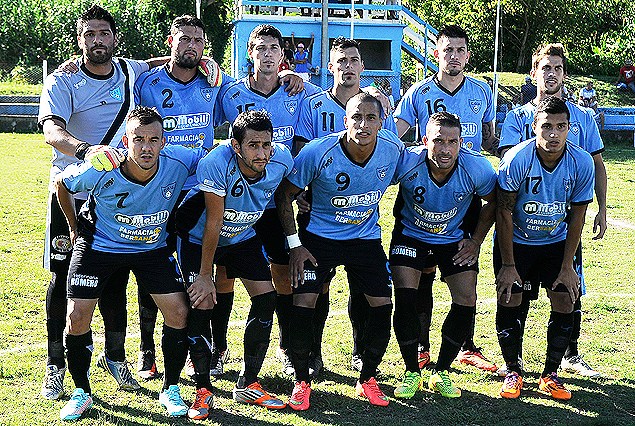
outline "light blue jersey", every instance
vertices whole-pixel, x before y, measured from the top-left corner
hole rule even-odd
[[[565,101],[570,113],[570,129],[567,137],[568,141],[582,148],[586,151],[593,155],[604,151],[604,146],[596,123],[593,115],[593,111],[570,102]],[[531,102],[516,108],[507,113],[501,132],[500,137],[499,150],[505,148],[509,148],[521,142],[535,137],[532,125],[534,117],[535,106]]]
[[[327,238],[340,240],[353,239],[376,239],[381,237],[381,230],[378,221],[379,216],[378,209],[379,203],[386,189],[393,181],[397,163],[404,150],[404,145],[394,133],[381,129],[378,134],[376,148],[365,164],[355,164],[344,150],[341,140],[347,136],[345,131],[312,141],[303,148],[295,159],[295,169],[287,179],[299,188],[310,187],[312,203],[307,230],[316,235]]]
[[[219,107],[215,107],[218,95],[222,88],[227,86],[236,80],[222,73],[221,86],[211,87],[204,76],[199,72],[194,79],[186,84],[177,80],[168,72],[167,64],[153,69],[142,74],[135,84],[135,102],[139,105],[156,108],[159,113],[163,118],[163,129],[167,144],[181,145],[192,148],[200,147],[211,148],[214,143],[214,127],[218,125],[222,115]],[[188,180],[183,189],[188,190],[197,185],[196,177],[192,176]]]
[[[178,229],[189,229],[189,240],[201,245],[205,223],[204,199],[201,192],[210,192],[224,198],[224,208],[223,220],[218,243],[219,247],[235,244],[253,237],[255,233],[253,226],[260,217],[273,196],[282,179],[290,174],[294,166],[292,154],[285,145],[273,143],[273,153],[262,177],[257,182],[251,182],[242,175],[238,166],[237,157],[229,141],[211,151],[200,163],[197,170],[198,188],[190,191],[179,208],[192,212],[203,212],[197,216],[190,214],[177,214],[177,221],[185,220],[192,223],[177,223]]]
[[[168,217],[188,176],[195,174],[198,162],[208,153],[204,148],[189,149],[181,146],[166,146],[160,151],[157,172],[149,181],[143,184],[133,181],[122,173],[122,167],[106,172],[95,170],[89,162],[78,163],[68,166],[63,173],[63,185],[72,193],[83,191],[89,192],[89,198],[80,211],[80,215],[92,218],[93,234],[86,237],[91,238],[93,250],[115,253],[135,253],[148,251],[165,246],[167,233],[166,228]]]
[[[296,136],[300,137],[308,141],[345,130],[344,118],[346,115],[345,105],[342,105],[331,93],[330,89],[308,97],[300,104],[300,113],[298,125],[296,131]],[[390,116],[383,120],[382,128],[397,134],[397,130],[393,117],[391,113]]]
[[[531,245],[549,244],[565,240],[567,232],[567,225],[564,221],[569,204],[588,204],[593,200],[594,180],[594,164],[591,155],[577,145],[567,142],[563,156],[552,170],[547,169],[542,163],[537,153],[536,142],[534,138],[513,147],[504,156],[499,166],[498,183],[502,191],[517,192],[517,200],[512,214],[514,226],[513,242]]]
[[[252,90],[249,86],[249,76],[235,82],[221,92],[220,101],[222,105],[223,115],[222,121],[228,121],[232,123],[241,112],[248,110],[264,110],[269,114],[274,129],[273,142],[285,144],[291,151],[293,148],[293,139],[299,116],[300,104],[307,97],[320,91],[319,87],[305,82],[305,90],[291,97],[285,90],[285,86],[281,86],[271,94],[263,94]]]
[[[465,148],[480,152],[483,138],[482,133],[482,124],[494,121],[495,115],[493,104],[493,94],[488,84],[465,75],[463,83],[452,93],[446,91],[440,84],[435,75],[424,80],[410,87],[398,105],[395,111],[395,117],[404,120],[411,126],[418,125],[420,135],[426,135],[426,126],[430,116],[436,112],[445,111],[458,115],[461,121],[463,144]]]
[[[453,169],[443,182],[437,182],[432,176],[429,168],[428,151],[423,145],[406,149],[395,174],[400,182],[400,192],[398,201],[395,206],[396,227],[403,227],[402,234],[430,244],[445,244],[459,241],[464,238],[464,231],[458,228],[462,223],[472,199],[473,194],[483,197],[491,193],[495,187],[497,175],[491,164],[483,155],[464,148],[460,149],[458,158]]]

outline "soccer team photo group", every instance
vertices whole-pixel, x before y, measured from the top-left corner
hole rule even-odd
[[[516,424],[545,424],[551,410],[570,410],[580,417],[557,417],[556,424],[635,424],[633,374],[621,389],[611,376],[616,369],[584,354],[605,340],[628,342],[627,331],[602,327],[596,310],[613,299],[585,295],[603,288],[595,271],[590,279],[586,267],[598,263],[597,252],[610,250],[614,227],[623,226],[623,258],[632,260],[633,225],[616,225],[610,214],[609,176],[615,154],[606,150],[597,110],[568,99],[564,88],[570,67],[569,53],[557,38],[526,53],[536,91],[522,104],[500,113],[496,86],[468,74],[472,37],[462,26],[450,23],[439,28],[430,54],[439,69],[397,92],[388,80],[365,84],[365,63],[377,62],[362,40],[339,36],[322,45],[327,63],[314,67],[321,46],[284,33],[273,22],[256,24],[245,40],[244,77],[223,70],[209,54],[208,27],[198,16],[182,15],[171,20],[165,55],[140,61],[116,56],[125,35],[107,8],[94,4],[75,17],[79,56],[63,63],[43,81],[37,120],[46,146],[52,149],[46,211],[40,214],[43,225],[46,323],[38,326],[42,349],[37,354],[38,393],[29,403],[55,423],[74,420],[94,424],[143,424],[144,408],[130,408],[138,414],[117,420],[96,413],[123,410],[142,397],[155,423],[203,420],[225,424],[335,424],[372,422],[402,424],[492,424],[472,412],[498,410],[500,418]],[[611,395],[616,418],[589,415],[588,393]],[[626,278],[616,293],[625,294],[626,310],[614,314],[625,329],[633,324],[631,284]],[[336,399],[348,400],[351,411],[342,418]],[[101,391],[118,388],[116,407]],[[373,16],[373,22],[397,17],[389,7],[384,17]],[[348,17],[371,12],[352,8]],[[432,417],[417,417],[422,405]],[[324,386],[339,390],[328,397]],[[227,138],[217,136],[228,125]],[[266,7],[279,14],[283,7]]]

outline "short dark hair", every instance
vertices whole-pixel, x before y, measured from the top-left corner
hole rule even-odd
[[[256,27],[250,34],[248,42],[248,50],[252,50],[254,44],[254,40],[259,37],[268,36],[273,37],[277,39],[280,47],[282,49],[284,45],[283,39],[281,34],[279,30],[273,26],[268,24],[264,24]]]
[[[463,28],[455,24],[445,25],[445,26],[441,28],[437,34],[437,40],[443,37],[450,38],[457,38],[464,39],[466,43],[466,46],[469,50],[469,37],[467,33]]]
[[[564,46],[560,43],[548,43],[550,44],[545,44],[538,47],[532,56],[532,70],[536,70],[541,59],[545,57],[552,56],[556,56],[562,58],[563,70],[567,74],[567,66],[568,62],[566,54],[566,50]]]
[[[107,22],[109,25],[113,34],[117,33],[115,21],[112,15],[106,10],[97,4],[93,4],[90,8],[80,15],[77,22],[77,35],[81,36],[85,25],[91,20],[99,20]]]
[[[568,122],[570,119],[570,112],[564,100],[558,97],[550,96],[539,103],[536,107],[534,114],[534,123],[538,122],[537,121],[537,117],[539,113],[556,114],[566,114],[567,120]]]
[[[191,26],[203,29],[204,35],[206,30],[204,24],[202,20],[194,16],[190,15],[181,15],[173,20],[170,29],[170,34],[174,35],[178,32],[180,28],[186,26]]]
[[[376,105],[378,109],[380,118],[383,116],[383,109],[380,101],[375,97],[365,92],[360,92],[352,97],[347,101],[346,106],[352,102],[367,103],[372,103]]]
[[[330,52],[337,51],[342,51],[348,48],[355,48],[359,51],[360,42],[356,40],[347,38],[340,36],[333,40],[330,50]]]
[[[445,111],[441,111],[433,114],[429,119],[426,127],[431,124],[436,124],[443,127],[458,128],[460,137],[462,129],[461,127],[460,118],[456,115]]]
[[[242,144],[244,140],[246,132],[249,129],[256,131],[268,131],[273,137],[273,126],[268,113],[263,110],[260,111],[256,110],[248,110],[250,111],[245,111],[239,114],[232,125],[232,137]]]
[[[163,120],[161,116],[156,109],[144,106],[137,106],[128,114],[127,120],[130,121],[134,119],[138,120],[141,125],[148,125],[154,122],[159,122],[162,126]]]

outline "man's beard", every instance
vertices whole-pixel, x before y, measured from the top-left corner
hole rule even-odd
[[[88,61],[93,64],[100,65],[108,62],[112,60],[113,54],[114,46],[103,45],[98,47],[106,50],[104,54],[93,54],[92,49],[85,52],[85,55]]]
[[[200,58],[192,58],[190,57],[186,58],[184,53],[183,55],[180,55],[176,56],[175,61],[174,60],[175,65],[181,68],[189,69],[193,69],[197,67],[200,60]]]
[[[555,95],[561,92],[562,88],[564,85],[564,83],[561,83],[554,88],[552,89],[546,88],[544,93],[550,96]]]

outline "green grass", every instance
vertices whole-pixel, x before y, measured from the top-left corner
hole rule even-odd
[[[347,290],[345,276],[340,269],[331,287],[331,309],[324,337],[324,355],[327,372],[313,384],[312,408],[306,413],[275,412],[231,402],[231,388],[240,368],[244,323],[248,309],[247,294],[238,282],[229,335],[231,357],[225,377],[214,382],[215,410],[204,424],[243,425],[298,424],[311,425],[374,424],[487,425],[538,424],[635,425],[635,367],[631,361],[635,346],[635,299],[632,288],[635,283],[635,265],[632,259],[635,231],[611,226],[603,240],[592,241],[589,216],[583,235],[585,275],[589,293],[583,300],[583,325],[580,346],[588,361],[610,379],[603,381],[585,379],[563,373],[562,378],[575,395],[569,403],[556,402],[537,392],[537,382],[544,360],[548,302],[544,295],[532,306],[526,329],[524,356],[528,373],[522,398],[509,402],[498,396],[500,378],[454,363],[451,378],[463,389],[463,397],[452,401],[423,391],[407,402],[393,399],[387,408],[372,407],[354,395],[355,374],[347,367],[350,358],[351,330],[346,313]],[[44,299],[49,275],[40,267],[50,154],[40,135],[0,134],[0,157],[4,159],[0,174],[0,410],[0,425],[59,425],[58,412],[66,401],[47,401],[38,398],[46,353]],[[117,391],[113,381],[93,364],[90,377],[97,403],[77,425],[133,425],[192,424],[185,419],[168,419],[156,400],[161,386],[159,381],[146,382],[138,393]],[[605,153],[609,179],[609,215],[634,224],[635,150],[625,145],[610,145]],[[476,341],[495,362],[502,362],[494,328],[495,305],[490,243],[482,247],[478,292]],[[291,380],[281,375],[274,354],[278,339],[276,330],[262,372],[262,383],[266,388],[287,398],[292,388]],[[394,336],[381,365],[380,387],[390,396],[403,373],[403,364]],[[451,302],[445,284],[435,281],[435,306],[431,336],[433,359],[437,357],[440,341],[440,328]],[[139,342],[135,284],[129,286],[129,334],[126,346],[128,359],[135,360]],[[383,240],[387,247],[392,225],[391,210],[396,190],[391,187],[382,204]],[[103,347],[103,323],[97,313],[94,320],[95,356]],[[192,402],[193,383],[182,378],[182,390],[186,401]],[[72,381],[67,374],[65,389],[72,390]],[[160,342],[157,326],[156,343]]]
[[[9,81],[0,81],[0,95],[40,95],[42,90],[42,84],[38,84],[34,85],[33,84],[21,83]]]

